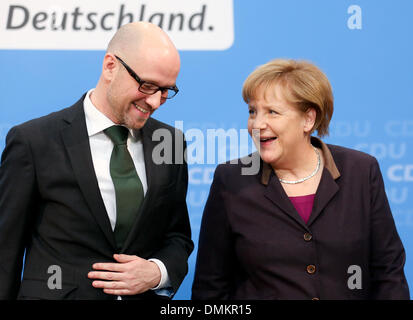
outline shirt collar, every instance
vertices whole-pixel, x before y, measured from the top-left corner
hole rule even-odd
[[[324,162],[324,166],[330,173],[334,180],[340,177],[340,173],[336,165],[332,155],[326,144],[319,139],[315,137],[311,137],[311,144],[315,147],[321,149],[321,153],[323,154]],[[273,170],[271,166],[267,163],[263,162],[262,165],[261,184],[268,185],[271,174]]]
[[[88,134],[89,137],[102,132],[106,129],[112,126],[117,124],[115,123],[99,110],[92,102],[90,98],[90,94],[92,93],[94,89],[90,89],[87,93],[83,102],[84,106],[85,115]],[[138,131],[133,130],[129,128],[127,128],[133,138],[138,139],[140,135]]]

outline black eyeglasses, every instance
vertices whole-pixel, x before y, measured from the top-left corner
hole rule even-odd
[[[156,93],[156,92],[160,90],[162,95],[162,98],[166,99],[170,99],[174,97],[179,91],[179,90],[176,86],[166,87],[161,87],[146,81],[142,80],[122,59],[115,55],[116,59],[122,64],[131,76],[133,78],[137,81],[139,85],[138,90],[143,93],[151,95]]]

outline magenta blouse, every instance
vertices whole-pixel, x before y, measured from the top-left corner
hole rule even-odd
[[[312,209],[314,201],[315,195],[316,194],[309,194],[311,195],[299,196],[289,197],[295,208],[300,215],[306,224],[308,222]]]

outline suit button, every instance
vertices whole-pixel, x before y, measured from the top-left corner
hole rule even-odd
[[[309,233],[305,233],[304,236],[304,240],[307,241],[311,241],[312,239],[312,235]]]
[[[306,269],[307,271],[307,273],[312,274],[314,274],[316,270],[316,269],[315,265],[308,265]]]

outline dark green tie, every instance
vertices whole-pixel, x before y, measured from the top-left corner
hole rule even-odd
[[[140,206],[144,198],[144,194],[142,184],[137,173],[132,159],[127,147],[128,129],[122,126],[113,126],[103,131],[113,142],[114,146],[110,161],[110,173],[115,187],[116,203],[116,223],[114,233],[117,246],[120,251],[123,244],[126,239],[135,219]]]

